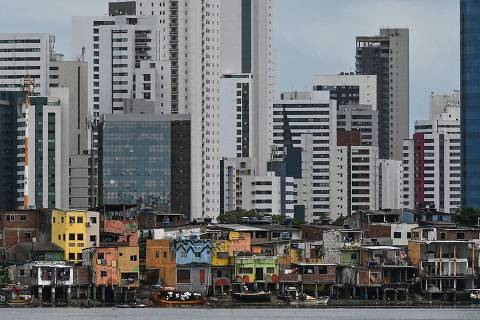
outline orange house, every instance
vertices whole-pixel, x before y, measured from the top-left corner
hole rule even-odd
[[[165,286],[176,286],[176,270],[175,247],[173,241],[169,240],[152,240],[148,239],[146,243],[146,269],[149,270],[155,270],[155,269],[159,271],[159,283]]]
[[[97,286],[119,286],[120,280],[118,265],[118,253],[117,248],[103,248],[97,247],[99,248],[92,248],[93,250],[92,261],[91,259],[93,275]]]

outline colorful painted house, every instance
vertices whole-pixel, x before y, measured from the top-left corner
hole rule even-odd
[[[274,256],[255,255],[252,254],[248,255],[237,255],[233,258],[234,266],[234,283],[254,284],[263,283],[266,287],[270,284],[274,284],[279,282],[279,272],[278,257]]]
[[[52,242],[64,250],[65,256],[64,260],[76,263],[82,260],[82,251],[87,248],[93,247],[99,245],[99,213],[97,212],[78,210],[68,210],[66,211],[54,209],[52,212],[52,225],[51,229],[52,235]]]
[[[177,241],[175,246],[176,262],[177,273],[176,276],[176,286],[178,290],[187,291],[193,291],[207,293],[211,284],[211,270],[212,248],[212,244],[211,240],[199,239],[184,239]]]
[[[212,286],[214,295],[218,294],[223,295],[230,289],[233,269],[232,258],[239,253],[249,253],[251,249],[251,241],[249,233],[245,233],[230,231],[226,240],[212,240]]]
[[[102,242],[108,242],[125,243],[132,247],[138,246],[138,224],[136,220],[128,219],[107,219],[103,221],[102,232]]]
[[[160,240],[154,240],[148,239],[146,242],[146,262],[145,266],[147,270],[157,270],[158,273],[153,283],[157,283],[166,286],[176,286],[176,268],[175,249],[175,245],[173,241],[168,239]]]

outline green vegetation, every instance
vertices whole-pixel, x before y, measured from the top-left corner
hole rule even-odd
[[[223,213],[220,214],[217,219],[219,223],[240,223],[242,218],[245,217],[251,218],[252,217],[258,219],[262,218],[260,214],[254,211],[238,210],[233,210],[235,211],[230,211]]]
[[[5,284],[9,283],[9,277],[7,268],[3,266],[0,266],[0,287],[5,285]]]
[[[461,208],[454,213],[452,217],[454,222],[459,225],[461,226],[470,227],[475,226],[478,224],[480,217],[480,209],[476,208]]]

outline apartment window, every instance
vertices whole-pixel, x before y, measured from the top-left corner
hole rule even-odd
[[[400,239],[401,237],[401,232],[394,232],[394,238],[396,239]]]
[[[195,252],[195,257],[200,258],[201,257],[201,253],[199,252]]]
[[[75,234],[74,233],[70,233],[69,235],[69,239],[70,241],[74,241],[75,239]]]
[[[53,217],[53,223],[57,222],[56,221],[55,217]]]
[[[161,257],[160,256],[160,253],[157,249],[155,252],[156,259],[157,258]]]
[[[90,235],[90,242],[96,242],[96,235]]]
[[[7,215],[6,217],[6,221],[15,221],[15,216],[13,215]]]
[[[21,221],[26,221],[26,215],[21,215],[20,218]]]
[[[69,260],[75,260],[75,253],[69,253]]]
[[[465,234],[462,232],[457,232],[457,240],[461,240],[465,239]]]
[[[357,258],[357,254],[355,253],[351,253],[351,258],[350,256],[351,260],[356,260]]]
[[[101,277],[107,277],[107,272],[105,271],[101,271]]]
[[[77,253],[77,260],[82,260],[82,253]]]
[[[269,274],[273,274],[275,271],[274,267],[267,267],[266,269],[266,273]]]
[[[77,223],[83,223],[83,217],[77,217]]]
[[[70,217],[69,220],[71,224],[74,224],[75,222],[75,217]]]
[[[82,241],[83,241],[84,237],[83,238],[83,234],[79,233],[78,235],[77,233],[77,240]]]
[[[164,251],[163,253],[163,257],[166,258],[167,256],[167,251]]]
[[[97,255],[97,257],[99,260],[103,260],[104,258],[104,253],[103,252],[99,252]]]
[[[97,218],[95,217],[90,217],[90,222],[93,224],[97,223]]]
[[[411,232],[407,232],[407,238],[410,239],[411,239],[412,232],[411,234]]]
[[[131,256],[130,257],[130,261],[135,262],[133,261],[137,261],[137,255],[133,255]]]
[[[27,232],[24,234],[25,238],[26,239],[31,239],[31,233],[29,232]]]

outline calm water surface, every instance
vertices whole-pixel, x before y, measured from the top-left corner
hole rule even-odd
[[[45,320],[66,319],[70,320],[97,319],[136,320],[134,319],[151,320],[228,320],[243,319],[254,320],[259,319],[266,320],[270,319],[281,320],[302,320],[306,319],[325,320],[331,319],[340,320],[427,320],[455,320],[464,319],[473,320],[480,319],[480,308],[452,309],[434,309],[380,308],[376,309],[366,308],[310,309],[205,309],[195,308],[183,309],[179,308],[165,309],[158,308],[140,309],[119,309],[107,308],[87,309],[65,308],[29,308],[15,309],[0,309],[0,320]]]

